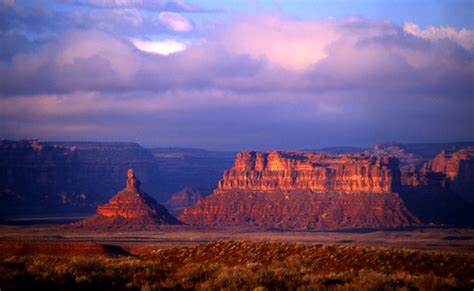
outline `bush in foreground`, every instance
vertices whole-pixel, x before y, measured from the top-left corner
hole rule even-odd
[[[159,250],[148,256],[111,258],[103,257],[54,257],[50,256],[22,257],[3,257],[0,261],[0,288],[4,290],[27,289],[43,289],[47,290],[64,289],[70,290],[95,289],[120,289],[143,290],[167,289],[230,290],[369,290],[446,290],[458,287],[470,288],[474,286],[473,256],[469,254],[458,254],[343,246],[329,246],[309,244],[265,243],[247,242],[219,242],[189,247],[181,247]]]

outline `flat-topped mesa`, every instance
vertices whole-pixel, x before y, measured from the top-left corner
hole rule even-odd
[[[221,226],[253,226],[269,228],[298,229],[324,229],[385,228],[416,225],[420,221],[406,208],[396,191],[400,186],[400,173],[397,159],[388,157],[377,158],[363,154],[343,154],[308,152],[242,152],[237,155],[234,167],[225,173],[216,190],[210,195],[184,210],[179,220],[192,225]]]
[[[258,190],[262,191],[285,190],[309,190],[317,192],[331,191],[350,192],[396,192],[400,186],[400,173],[397,159],[390,157],[377,158],[363,154],[345,154],[302,152],[238,152],[233,168],[224,172],[224,176],[218,186],[218,190]]]

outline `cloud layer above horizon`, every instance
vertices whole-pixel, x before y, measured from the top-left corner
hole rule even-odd
[[[422,27],[412,22],[399,25],[386,20],[370,20],[360,17],[313,19],[300,19],[280,13],[255,13],[234,15],[226,22],[212,17],[220,12],[181,2],[115,1],[95,1],[87,2],[70,0],[57,4],[77,9],[61,9],[21,5],[11,1],[3,1],[0,7],[1,46],[0,51],[0,106],[1,138],[28,138],[33,136],[51,140],[129,140],[152,146],[187,146],[220,149],[297,149],[333,145],[365,145],[388,141],[413,142],[433,142],[474,140],[474,31],[443,26]]]

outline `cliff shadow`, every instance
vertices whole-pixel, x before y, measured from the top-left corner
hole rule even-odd
[[[433,186],[403,186],[399,194],[402,199],[403,199],[408,209],[424,223],[431,223],[439,225],[447,225],[459,227],[474,227],[474,206],[468,203],[453,191],[448,188],[445,188]]]

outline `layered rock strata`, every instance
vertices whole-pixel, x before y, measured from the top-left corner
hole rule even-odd
[[[281,190],[309,190],[318,192],[325,191],[363,192],[390,192],[399,188],[400,178],[397,160],[389,157],[385,157],[378,159],[362,154],[343,154],[300,152],[272,152],[268,153],[252,152],[244,152],[238,154],[232,169],[224,172],[224,176],[217,187],[221,190],[260,190],[264,191]]]
[[[418,219],[407,210],[396,192],[400,187],[400,175],[397,159],[386,157],[378,159],[364,154],[342,154],[303,152],[272,152],[268,153],[252,152],[238,153],[233,168],[226,172],[213,194],[197,202],[194,206],[185,209],[180,219],[189,224],[214,225],[236,225],[259,226],[269,228],[316,229],[384,228],[405,226],[419,223]]]
[[[442,173],[448,178],[452,181],[463,180],[472,180],[474,172],[474,147],[467,147],[465,148],[457,149],[449,151],[443,150],[426,166],[434,172]]]

